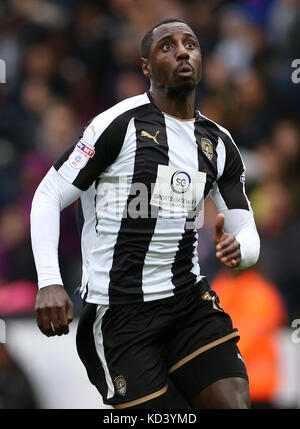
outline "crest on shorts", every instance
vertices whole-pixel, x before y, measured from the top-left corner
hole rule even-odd
[[[205,138],[201,138],[201,146],[202,150],[209,160],[212,160],[213,156],[213,145],[211,141],[209,139]]]
[[[124,377],[123,376],[119,376],[115,378],[114,383],[115,388],[118,394],[122,396],[125,396],[127,388],[126,386],[126,382]]]
[[[202,299],[204,300],[208,300],[206,301],[212,300],[212,297],[209,291],[207,291],[202,295]]]

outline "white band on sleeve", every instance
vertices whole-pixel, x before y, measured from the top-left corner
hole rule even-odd
[[[244,269],[253,266],[257,261],[259,256],[260,248],[260,240],[256,229],[253,225],[243,228],[236,236],[236,240],[240,243],[241,257],[241,262],[237,268],[238,269]]]
[[[222,210],[225,217],[225,224],[224,226],[225,232],[232,234],[240,244],[241,254],[241,262],[237,268],[238,269],[245,269],[255,264],[258,259],[260,251],[260,242],[255,223],[253,213],[250,211],[241,209]]]

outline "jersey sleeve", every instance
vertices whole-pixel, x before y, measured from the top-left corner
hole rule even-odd
[[[224,132],[219,142],[218,177],[209,195],[215,203],[218,211],[223,213],[225,217],[225,221],[224,230],[228,233],[232,234],[240,244],[241,256],[241,261],[237,269],[244,269],[254,265],[258,260],[260,249],[260,242],[255,223],[253,212],[245,191],[245,167],[240,152],[229,134]]]
[[[224,155],[223,165],[219,168],[222,172],[215,182],[212,190],[209,196],[214,200],[219,212],[232,209],[244,209],[252,212],[250,201],[248,199],[245,190],[245,184],[246,176],[245,167],[240,152],[230,136],[225,135],[225,136],[219,144],[222,144],[224,148],[223,152],[225,156]]]
[[[120,117],[118,117],[108,123],[107,117],[100,115],[87,125],[83,133],[78,142],[70,146],[62,156],[54,163],[54,168],[69,182],[81,190],[87,190],[90,186],[115,160],[119,154],[124,140],[126,130],[124,126],[124,121],[120,123]]]
[[[60,223],[60,211],[69,205],[77,199],[81,192],[80,190],[68,182],[52,168],[48,172],[38,187],[33,198],[30,217],[31,229],[31,240],[34,257],[38,278],[38,286],[41,288],[50,285],[58,284],[63,285],[58,260],[58,250]]]

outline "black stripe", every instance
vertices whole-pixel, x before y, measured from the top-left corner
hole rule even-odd
[[[193,286],[196,282],[197,276],[191,272],[194,266],[192,260],[193,260],[195,248],[197,244],[196,233],[195,229],[190,228],[194,218],[193,219],[190,214],[185,224],[185,229],[179,244],[172,268],[173,277],[172,281],[175,287],[174,294],[177,294],[185,288]],[[195,122],[194,131],[195,140],[197,145],[198,167],[198,171],[205,172],[206,174],[206,182],[204,192],[204,198],[207,196],[217,176],[217,165],[216,156],[217,137],[210,125],[210,123],[204,123],[203,119],[198,114]],[[203,150],[201,144],[202,137],[208,139],[212,145],[213,153],[212,159],[209,159]]]
[[[109,166],[116,160],[121,150],[127,130],[128,124],[132,118],[136,109],[135,108],[127,111],[115,118],[100,136],[94,145],[95,152],[94,156],[90,158],[87,164],[78,174],[73,183],[74,185],[83,190],[87,190],[91,185],[106,169]]]
[[[197,146],[198,164],[198,171],[206,173],[206,182],[204,192],[204,198],[207,196],[217,176],[217,166],[216,151],[218,136],[216,136],[215,130],[209,121],[204,121],[202,117],[198,114],[195,123],[194,134]],[[176,294],[185,288],[195,284],[197,276],[191,272],[194,266],[192,261],[194,256],[194,252],[197,245],[196,233],[195,229],[191,229],[191,224],[194,218],[189,216],[185,224],[185,229],[181,239],[179,245],[172,267],[173,276],[172,281],[175,287],[174,293]],[[210,160],[202,148],[201,141],[202,137],[208,139],[212,146],[212,157]]]
[[[95,217],[95,228],[96,234],[98,233],[97,229],[99,221],[97,214],[96,206],[97,204],[97,188],[99,184],[100,180],[100,178],[97,178],[95,182],[95,192],[94,201]]]
[[[85,287],[86,290],[85,291],[84,295],[82,299],[83,299],[83,302],[84,306],[86,304],[86,300],[88,295],[89,290],[88,287],[88,282]]]
[[[127,130],[128,124],[134,115],[134,112],[139,108],[133,108],[121,114],[113,120],[98,138],[94,146],[95,152],[94,156],[89,159],[85,167],[80,170],[73,182],[75,186],[82,190],[87,190],[91,185],[106,169],[109,166],[116,160],[121,150]],[[69,157],[78,142],[77,142],[70,147],[69,147],[61,157],[55,162],[54,167],[58,171],[64,163]],[[92,121],[91,120],[85,128],[86,129]]]
[[[79,233],[80,239],[81,237],[84,224],[84,217],[82,205],[81,198],[78,199],[77,212],[77,217],[76,215],[77,221],[77,226]]]
[[[193,286],[196,282],[196,275],[193,273],[191,271],[193,267],[192,259],[194,255],[194,251],[196,239],[196,233],[193,229],[187,228],[187,221],[186,223],[185,230],[179,243],[178,251],[177,251],[172,267],[172,275],[173,273],[172,282],[175,286],[174,293],[175,295],[179,293],[184,289]]]
[[[95,341],[93,333],[93,327],[96,317],[97,304],[86,303],[82,311],[78,325],[76,337],[76,345],[78,354],[86,369],[90,381],[98,390],[105,399],[107,397],[108,389],[106,381],[105,374],[98,356],[95,345]]]
[[[200,117],[199,124],[202,123],[206,130],[207,130],[221,138],[224,143],[226,152],[226,159],[223,174],[217,181],[218,187],[223,199],[225,202],[228,209],[242,209],[249,210],[249,205],[244,193],[244,184],[240,181],[241,176],[244,171],[244,168],[240,153],[228,135],[224,132],[214,123],[206,118]]]
[[[133,177],[131,191],[127,201],[126,209],[126,214],[122,220],[114,251],[112,268],[110,272],[110,276],[109,293],[110,303],[135,302],[143,301],[142,278],[145,257],[149,247],[155,228],[157,216],[153,212],[152,207],[152,217],[134,219],[127,215],[131,202],[136,196],[132,186],[137,183],[143,183],[147,186],[148,192],[148,199],[145,203],[148,209],[148,214],[151,213],[150,203],[151,195],[151,185],[156,181],[158,165],[168,165],[168,146],[164,115],[151,104],[141,107],[136,111],[134,123],[136,130],[136,151]],[[146,131],[153,136],[159,131],[157,138],[160,144],[157,144],[151,139],[142,135],[142,131]]]
[[[195,128],[194,133],[196,141],[198,148],[198,170],[207,173],[206,182],[204,193],[204,198],[206,198],[214,183],[217,177],[217,154],[216,149],[218,141],[218,137],[215,133],[215,129],[210,125],[213,124],[209,121],[205,121],[201,116],[195,123]],[[201,142],[202,138],[208,139],[212,145],[213,149],[213,155],[211,161],[204,152],[202,148]]]

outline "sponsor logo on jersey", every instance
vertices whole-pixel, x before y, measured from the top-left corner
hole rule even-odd
[[[124,377],[123,376],[119,376],[115,378],[114,383],[115,388],[117,392],[120,396],[125,396],[127,388],[126,386],[126,382]]]
[[[157,142],[157,137],[159,133],[159,132],[158,130],[154,136],[149,133],[148,132],[143,130],[142,132],[141,130],[141,135],[142,137],[146,137],[153,140],[156,144],[159,144],[158,140]]]
[[[180,170],[178,170],[172,175],[171,180],[171,186],[172,190],[176,193],[184,193],[190,188],[191,184],[191,177],[187,172]]]
[[[212,160],[213,156],[213,145],[211,141],[209,139],[205,138],[201,138],[201,146],[202,150],[209,160]]]
[[[240,181],[243,183],[245,183],[246,179],[246,177],[245,172],[243,172],[240,177]]]
[[[88,156],[89,157],[93,157],[95,153],[95,152],[94,148],[86,143],[82,140],[81,140],[77,143],[76,147],[80,149],[80,150],[84,152],[84,154]]]
[[[95,138],[96,132],[95,127],[94,129],[94,125],[91,125],[90,128],[92,130],[93,134],[93,138]]]

